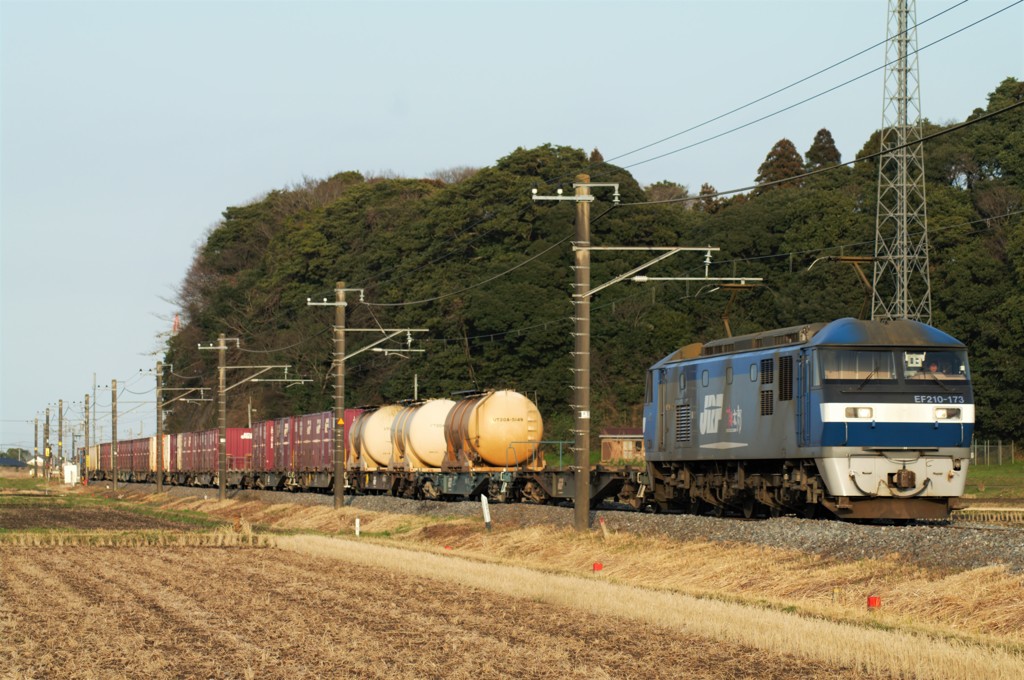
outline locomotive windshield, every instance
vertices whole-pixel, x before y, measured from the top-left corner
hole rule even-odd
[[[821,358],[821,368],[826,382],[890,383],[897,380],[895,357],[893,351],[883,350],[822,350],[820,354]]]
[[[903,366],[904,374],[908,380],[938,380],[944,382],[966,382],[969,378],[966,352],[953,350],[929,351],[903,351]]]
[[[825,349],[820,351],[820,369],[826,383],[851,383],[858,384],[883,383],[895,383],[900,376],[909,381],[967,382],[969,378],[966,352],[962,350],[932,350],[926,349],[904,350],[849,350]],[[897,364],[900,368],[902,374],[897,374]]]

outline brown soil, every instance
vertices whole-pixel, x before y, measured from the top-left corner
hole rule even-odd
[[[307,677],[400,678],[721,678],[853,677],[852,669],[814,663],[619,619],[588,616],[572,610],[497,596],[477,589],[426,579],[272,549],[47,547],[31,548],[5,546],[0,548],[0,662],[6,677],[98,677],[297,678]]]
[[[87,508],[79,507],[66,507],[42,501],[10,506],[0,506],[0,529],[20,531],[24,530],[41,529],[64,530],[69,529],[90,531],[99,530],[111,530],[118,531],[131,530],[188,529],[188,525],[168,521],[118,509],[106,507]]]

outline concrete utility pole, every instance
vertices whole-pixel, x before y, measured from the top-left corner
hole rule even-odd
[[[307,306],[335,306],[334,341],[335,392],[334,407],[334,508],[339,509],[344,506],[344,489],[347,483],[345,444],[344,400],[345,378],[345,360],[351,357],[346,355],[345,334],[347,330],[354,332],[379,332],[384,334],[383,338],[354,352],[351,356],[370,350],[402,333],[406,333],[408,347],[401,352],[412,352],[423,351],[411,349],[411,332],[425,332],[429,329],[360,328],[346,329],[345,311],[347,306],[345,299],[345,292],[359,292],[362,303],[364,289],[360,288],[347,289],[344,281],[337,281],[336,286],[336,302],[328,302],[326,298],[321,302],[314,302],[307,298]]]
[[[574,501],[574,526],[577,531],[587,530],[590,526],[590,317],[590,201],[579,198],[590,194],[589,175],[579,174],[575,188],[576,204],[576,230],[573,245],[575,257],[575,285],[573,297],[575,322],[574,335],[574,419],[576,479]]]
[[[334,508],[339,509],[344,507],[344,492],[347,481],[346,472],[344,405],[345,374],[344,367],[345,343],[345,285],[342,280],[336,283],[336,300],[334,333],[335,339],[335,355],[334,454]]]
[[[118,479],[118,454],[117,450],[118,446],[117,413],[117,382],[114,378],[111,382],[112,395],[111,399],[112,411],[111,465],[113,472],[113,476],[114,488],[117,489]]]
[[[64,461],[63,456],[63,438],[64,434],[63,425],[63,401],[61,398],[58,403],[58,453],[56,467],[62,466]],[[62,473],[59,473],[58,477],[62,477]]]
[[[590,203],[595,199],[589,190],[593,187],[614,187],[613,205],[619,204],[619,187],[617,183],[591,183],[587,174],[579,174],[574,184],[575,192],[573,196],[562,196],[561,188],[556,196],[541,196],[533,189],[533,201],[576,201],[576,231],[573,243],[575,282],[573,296],[574,322],[574,392],[572,405],[574,409],[574,443],[575,457],[574,526],[577,531],[589,530],[590,524],[590,345],[590,296],[629,278],[639,282],[654,280],[638,273],[682,251],[695,251],[706,252],[704,278],[691,277],[671,280],[730,281],[761,281],[753,278],[710,278],[711,252],[719,248],[670,246],[666,247],[627,246],[591,247],[590,242]],[[591,250],[630,251],[663,251],[663,253],[597,287],[591,288],[590,275],[590,254]]]
[[[226,439],[226,392],[246,382],[285,382],[291,385],[310,381],[306,379],[287,378],[288,365],[240,366],[227,367],[226,360],[227,341],[230,340],[235,343],[236,348],[240,348],[240,342],[238,338],[226,338],[222,332],[218,338],[218,344],[207,346],[199,345],[198,350],[216,350],[218,354],[218,465],[219,489],[218,494],[219,500],[225,500],[227,496],[226,488],[227,468]],[[256,373],[229,386],[226,383],[226,372],[227,368],[256,370]],[[276,379],[260,379],[256,377],[274,369],[284,369],[284,377]],[[186,393],[196,388],[186,388]]]
[[[48,406],[45,411],[44,432],[44,478],[48,480],[50,476],[50,472],[49,468],[50,462],[50,446],[49,442],[50,420],[50,410]]]
[[[161,361],[157,361],[156,366],[156,451],[157,461],[156,484],[156,493],[162,493],[164,465],[163,464],[163,422],[162,413],[163,409],[162,388],[162,381],[163,365]]]
[[[222,501],[226,500],[226,483],[227,469],[226,446],[226,352],[227,348],[225,334],[221,333],[218,338],[218,467],[218,498]]]
[[[85,454],[83,462],[83,478],[87,480],[88,476],[89,451],[90,443],[89,423],[90,419],[90,398],[87,392],[84,396],[84,405],[85,409],[84,414],[85,417],[84,426]]]
[[[38,479],[38,455],[39,433],[38,415],[34,421],[35,438],[34,441],[34,455],[33,459],[34,477]]]

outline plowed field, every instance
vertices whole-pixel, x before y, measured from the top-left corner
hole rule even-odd
[[[443,573],[431,580],[273,549],[187,548],[4,547],[0,548],[0,662],[4,677],[29,677],[364,678],[593,678],[851,677],[850,669],[813,663],[614,618],[597,618],[573,610],[499,596],[469,587],[445,585]]]

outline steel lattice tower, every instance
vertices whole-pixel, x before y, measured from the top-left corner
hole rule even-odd
[[[879,163],[872,314],[872,320],[913,319],[928,323],[931,319],[931,297],[929,266],[924,166],[918,71],[915,0],[889,0],[885,92]]]

